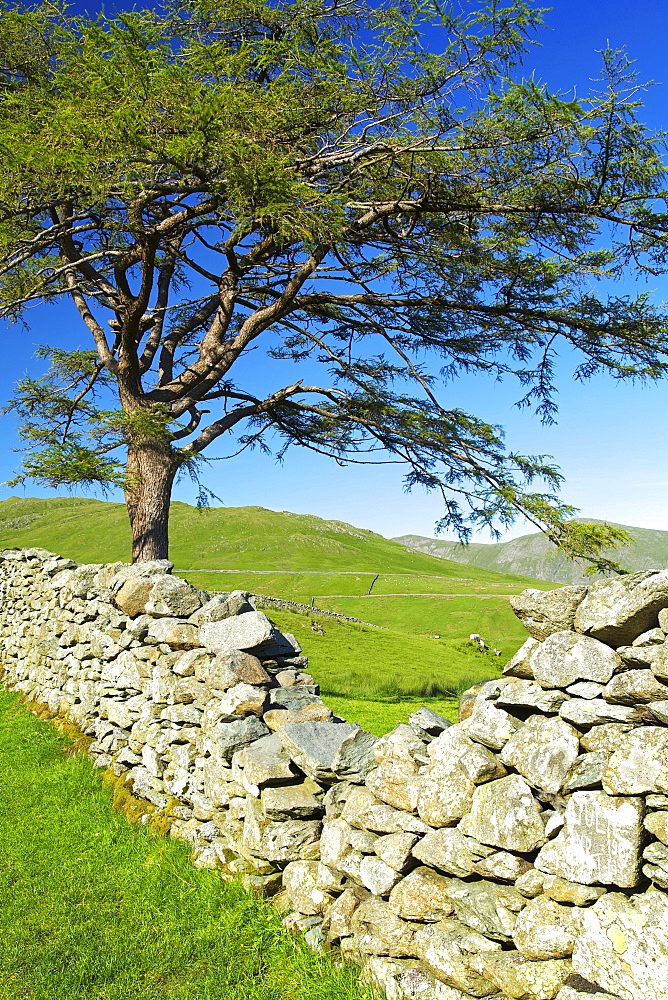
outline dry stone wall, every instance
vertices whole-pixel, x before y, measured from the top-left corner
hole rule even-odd
[[[380,739],[332,715],[321,699],[296,638],[279,632],[246,592],[210,596],[171,575],[171,564],[81,566],[37,548],[0,552],[0,620],[3,684],[74,723],[90,737],[93,759],[140,803],[139,816],[191,844],[193,861],[283,901],[286,925],[309,942],[362,965],[364,977],[394,1000],[577,1000],[593,994],[601,1000],[668,1000],[668,571],[650,572],[550,592],[526,591],[512,602],[530,636],[499,678],[477,686],[463,697],[457,725],[424,708]]]

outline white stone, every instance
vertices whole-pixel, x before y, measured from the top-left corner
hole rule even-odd
[[[621,737],[617,749],[613,753],[602,779],[604,789],[612,795],[632,795],[648,792],[668,792],[668,729],[657,726],[643,726]]]
[[[622,667],[622,661],[615,651],[596,639],[588,638],[570,631],[559,631],[549,636],[531,656],[531,666],[536,682],[547,688],[565,688],[580,680],[607,683],[616,671]]]
[[[560,789],[576,759],[579,751],[579,742],[577,732],[561,719],[531,716],[520,731],[513,735],[499,755],[503,763],[516,769],[530,784],[547,792],[554,793]]]
[[[554,840],[543,847],[535,862],[535,867],[541,871],[562,877],[570,881],[590,885],[595,883],[616,885],[624,888],[636,886],[639,873],[644,804],[641,798],[613,797],[601,791],[583,791],[572,794],[566,810],[564,827]]]

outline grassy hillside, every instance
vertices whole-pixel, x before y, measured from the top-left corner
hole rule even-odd
[[[175,501],[171,506],[170,531],[170,557],[178,569],[201,570],[207,569],[246,570],[355,572],[368,574],[385,573],[425,575],[508,585],[528,585],[525,580],[478,568],[470,569],[455,561],[444,563],[441,558],[414,551],[374,533],[336,521],[327,521],[313,516],[271,511],[258,507],[197,509]],[[0,546],[43,546],[83,562],[106,562],[118,559],[129,560],[130,534],[124,505],[79,498],[38,499],[13,497],[0,503]]]
[[[454,718],[457,693],[476,682],[494,675],[526,636],[509,607],[508,596],[534,584],[548,589],[550,585],[524,577],[507,575],[418,552],[376,534],[340,522],[258,508],[223,508],[200,511],[181,503],[172,504],[171,555],[180,574],[205,590],[245,589],[323,607],[373,624],[359,625],[319,616],[282,611],[270,612],[278,626],[299,636],[327,701],[336,712],[381,735],[424,702]],[[129,533],[124,505],[77,498],[46,500],[12,498],[0,503],[0,546],[40,546],[84,562],[106,562],[129,557]],[[480,632],[490,645],[502,649],[503,657],[484,656],[465,641],[471,632]],[[325,634],[311,631],[311,620],[319,621]]]
[[[449,562],[456,561],[465,565],[468,572],[475,569],[535,577],[542,580],[565,584],[591,582],[592,578],[584,574],[583,567],[570,561],[550,544],[544,534],[539,532],[525,535],[507,542],[493,544],[471,543],[466,547],[457,543],[414,535],[399,536],[393,540],[422,553],[440,557]],[[617,561],[628,570],[664,569],[668,564],[668,531],[640,528],[608,522],[627,531],[634,539],[633,544],[614,550],[608,550],[603,554]],[[587,523],[603,523],[589,517]]]

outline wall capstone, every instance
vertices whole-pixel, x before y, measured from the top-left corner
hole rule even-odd
[[[191,845],[193,862],[268,895],[281,894],[290,930],[304,934],[309,945],[361,964],[363,977],[395,1000],[578,1000],[594,994],[601,1000],[668,1000],[668,579],[668,572],[645,572],[585,587],[525,592],[513,603],[532,636],[506,667],[504,677],[476,686],[465,699],[457,725],[424,708],[380,739],[335,716],[323,703],[296,638],[278,631],[245,591],[212,597],[171,575],[171,563],[85,566],[36,548],[0,552],[0,624],[2,684],[88,734],[92,758],[139,804],[137,816]]]

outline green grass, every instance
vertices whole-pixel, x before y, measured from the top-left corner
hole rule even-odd
[[[134,827],[111,809],[110,798],[92,764],[80,755],[66,755],[67,743],[50,725],[28,714],[15,697],[0,691],[0,995],[5,1000],[263,1000],[361,1000],[371,992],[357,983],[354,970],[335,968],[327,958],[314,956],[285,932],[275,911],[233,885],[222,882],[216,873],[192,868],[185,844],[158,838]]]

